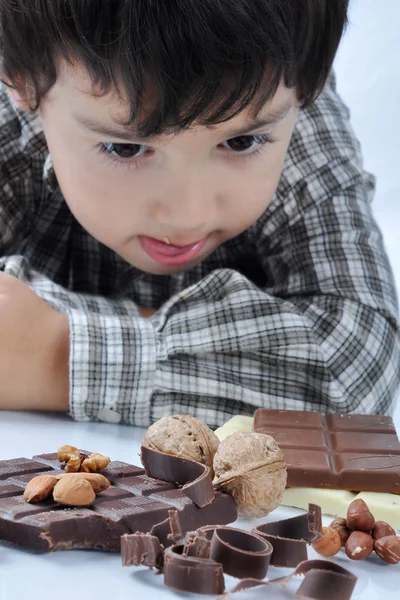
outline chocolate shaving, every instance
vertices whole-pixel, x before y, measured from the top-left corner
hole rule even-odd
[[[183,535],[180,522],[178,511],[174,510],[168,510],[169,517],[160,523],[156,524],[151,528],[150,533],[151,535],[156,536],[164,548],[176,543],[183,538]]]
[[[319,506],[310,504],[308,514],[286,520],[261,525],[251,532],[224,526],[212,525],[202,527],[195,531],[187,533],[184,544],[170,546],[164,550],[163,563],[157,553],[159,540],[152,534],[138,534],[122,537],[122,550],[123,564],[145,565],[163,567],[165,585],[178,591],[191,593],[221,595],[225,590],[224,572],[242,580],[222,597],[226,600],[231,594],[259,586],[273,585],[286,586],[294,576],[304,575],[296,594],[296,598],[307,598],[311,600],[349,600],[358,578],[349,571],[332,562],[321,560],[304,560],[299,563],[298,556],[307,555],[306,544],[318,539],[321,534],[321,512]],[[263,582],[270,564],[285,566],[295,563],[296,568],[290,575]],[[172,536],[175,525],[179,525],[174,514],[170,514],[169,523]],[[152,532],[161,527],[165,536],[165,522],[153,528]],[[273,561],[277,547],[279,557]]]
[[[121,544],[122,566],[144,566],[162,568],[164,559],[164,552],[165,548],[179,541],[183,536],[180,523],[178,511],[174,510],[168,510],[169,517],[160,523],[153,526],[149,533],[136,532],[135,534],[126,534],[121,537]]]
[[[229,527],[220,527],[215,529],[211,542],[210,554],[210,558],[222,564],[224,573],[241,579],[246,577],[262,579],[266,576],[273,549],[271,544],[258,535],[242,530]]]
[[[122,566],[144,566],[161,568],[163,564],[164,554],[164,549],[157,537],[150,534],[138,532],[134,534],[126,534],[121,537],[121,548]]]
[[[243,579],[226,594],[222,597],[226,600],[231,594],[258,586],[275,585],[285,586],[297,575],[304,575],[304,578],[296,593],[296,598],[306,598],[310,600],[349,600],[351,596],[357,581],[357,577],[349,571],[332,562],[321,560],[306,560],[297,566],[296,570],[290,575],[272,580],[266,581],[262,581],[255,579]]]
[[[165,585],[173,589],[184,592],[190,592],[200,594],[208,594],[216,595],[224,593],[225,585],[222,565],[209,558],[203,558],[183,555],[184,545],[177,545],[166,549],[164,556],[164,581]]]
[[[307,551],[307,545],[312,543],[320,538],[322,534],[321,508],[317,505],[313,504],[309,504],[309,512],[302,515],[283,520],[263,524],[253,529],[252,532],[267,540],[273,547],[273,552],[271,560],[271,565],[282,567],[297,567],[297,565],[307,560],[308,556]]]
[[[196,557],[203,558],[210,558],[210,542],[205,535],[203,535],[199,532],[188,532],[186,535],[184,544],[183,555]]]
[[[213,500],[215,496],[211,477],[210,469],[206,466],[194,461],[174,456],[141,446],[141,460],[147,475],[153,478],[182,485],[182,492],[189,498],[199,507],[203,507],[209,505]]]

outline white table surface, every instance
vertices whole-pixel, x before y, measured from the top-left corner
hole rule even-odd
[[[120,600],[128,598],[156,600],[171,600],[185,597],[198,599],[202,596],[188,596],[172,592],[163,586],[162,578],[145,568],[122,568],[120,556],[99,551],[65,551],[48,554],[31,552],[0,543],[0,600],[88,600],[94,598],[101,600]],[[140,465],[138,455],[144,430],[127,426],[91,423],[82,424],[71,421],[66,415],[3,412],[0,419],[1,458],[5,459],[20,456],[31,457],[36,454],[55,451],[60,445],[69,444],[95,450],[110,456],[114,460],[121,460]],[[341,552],[334,560],[358,575],[359,579],[353,596],[354,600],[374,600],[383,593],[386,600],[398,600],[400,584],[400,565],[392,566],[387,565],[374,556],[365,561],[351,561]],[[277,588],[270,591],[270,597],[278,599],[294,598],[293,589],[300,583],[298,578],[284,592]],[[281,507],[268,516],[268,520],[277,520],[298,514],[303,511]],[[245,600],[256,600],[267,595],[266,590],[259,589],[242,593],[238,598]],[[237,521],[236,526],[248,529],[267,519]],[[269,567],[268,577],[273,578],[288,573],[290,570]],[[234,579],[226,576],[227,589],[233,585]],[[400,413],[396,411],[396,423],[400,431]],[[309,548],[309,558],[317,557],[313,550]],[[329,524],[331,518],[324,518],[325,524]]]
[[[400,19],[400,2],[396,0],[352,0],[349,29],[340,49],[336,63],[339,90],[352,110],[353,124],[363,144],[366,167],[378,175],[378,190],[374,209],[383,231],[398,283],[400,282],[400,237],[398,233],[400,220],[400,81],[398,67],[400,63],[400,38],[398,26]],[[120,600],[128,598],[167,600],[190,597],[183,594],[176,594],[163,587],[162,580],[147,569],[122,568],[119,556],[96,551],[73,551],[50,554],[31,553],[0,543],[0,600],[86,600],[90,598]],[[138,464],[139,447],[144,431],[127,426],[87,423],[74,423],[67,416],[39,414],[0,413],[0,459],[55,451],[61,445],[66,443],[99,451],[116,459]],[[373,600],[383,597],[387,600],[399,600],[400,566],[389,566],[374,558],[359,562],[349,561],[343,552],[337,562],[353,571],[359,579],[352,599]],[[294,598],[292,585],[281,593],[277,588],[269,591],[269,597],[279,599]],[[301,511],[281,507],[268,518],[275,520],[294,515]],[[267,597],[267,591],[259,589],[243,593],[237,597],[246,600]],[[270,568],[268,575],[272,578],[284,574],[282,569]],[[400,406],[394,418],[400,431]],[[255,521],[236,524],[246,528],[254,526]],[[232,578],[226,577],[227,589],[233,582]],[[315,552],[309,550],[310,558]]]

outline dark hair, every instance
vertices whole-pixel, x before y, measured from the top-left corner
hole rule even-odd
[[[288,87],[296,87],[299,100],[303,107],[309,105],[321,91],[329,74],[346,22],[349,0],[0,0],[0,44],[1,76],[15,88],[28,81],[34,91],[33,109],[37,109],[41,98],[55,83],[60,59],[81,63],[88,71],[98,92],[105,93],[114,87],[129,100],[131,122],[135,121],[140,133],[145,136],[156,135],[168,131],[178,131],[191,125],[194,121],[208,126],[228,120],[255,102],[255,113],[273,96],[282,78]],[[145,114],[146,92],[150,88],[156,92],[156,104]]]

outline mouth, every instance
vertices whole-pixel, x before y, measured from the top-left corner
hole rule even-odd
[[[198,241],[188,245],[182,246],[177,246],[146,236],[138,236],[139,242],[144,250],[152,259],[160,264],[172,266],[188,264],[195,259],[204,247],[207,241],[207,237]]]

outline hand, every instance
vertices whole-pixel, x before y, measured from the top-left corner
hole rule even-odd
[[[56,311],[34,293],[26,284],[7,274],[0,272],[0,409],[31,410],[49,410],[68,411],[69,381],[69,325],[67,317]]]
[[[158,311],[155,309],[142,306],[139,306],[139,309],[141,314],[144,318],[148,318],[150,317]]]

